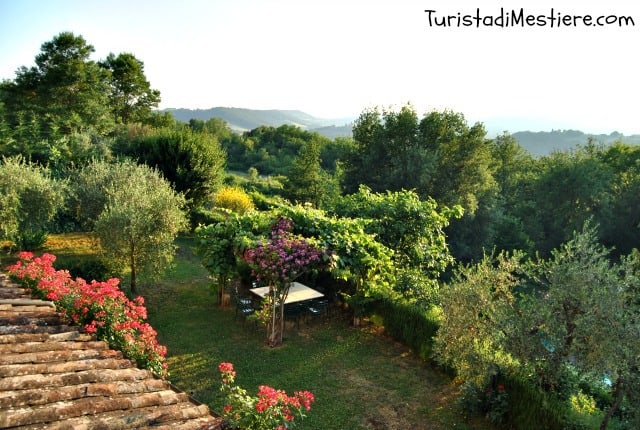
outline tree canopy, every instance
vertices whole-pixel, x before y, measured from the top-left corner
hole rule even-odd
[[[110,53],[104,61],[98,63],[110,72],[108,82],[110,87],[109,102],[115,121],[119,123],[144,122],[150,117],[152,109],[156,107],[160,101],[160,92],[152,88],[144,73],[144,64],[131,53],[121,53],[117,55]]]

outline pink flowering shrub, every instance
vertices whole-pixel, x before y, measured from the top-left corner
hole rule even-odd
[[[93,281],[89,283],[81,278],[72,279],[67,270],[57,270],[53,267],[56,257],[51,254],[44,254],[38,258],[29,252],[21,252],[17,263],[7,268],[9,275],[30,289],[37,297],[54,301],[58,310],[62,312],[75,324],[83,327],[86,332],[95,333],[98,339],[106,341],[113,348],[122,351],[124,356],[135,361],[141,367],[146,368],[163,377],[167,376],[166,348],[156,341],[157,332],[146,322],[147,314],[143,297],[137,297],[130,301],[119,288],[119,280],[115,278],[102,282]]]
[[[255,247],[246,249],[242,257],[249,265],[257,281],[269,285],[277,286],[288,285],[301,275],[318,266],[323,262],[324,251],[302,238],[295,237],[291,232],[292,228],[292,222],[285,218],[279,218],[272,227],[270,240],[265,243],[258,243]]]
[[[294,420],[297,416],[301,420],[305,417],[304,413],[310,411],[311,405],[314,401],[314,395],[308,391],[296,391],[291,397],[282,390],[277,390],[268,386],[260,386],[256,396],[249,396],[245,390],[234,384],[236,374],[232,363],[222,362],[218,367],[221,377],[221,391],[227,395],[227,403],[223,409],[222,414],[229,422],[232,427],[247,430],[281,430],[295,428]]]
[[[264,243],[260,242],[253,247],[245,249],[242,258],[251,269],[252,274],[258,281],[267,285],[269,290],[264,307],[269,314],[264,313],[258,316],[267,323],[268,342],[272,347],[282,344],[284,325],[284,304],[288,295],[291,283],[302,275],[314,269],[320,269],[324,264],[323,260],[328,259],[324,251],[306,239],[294,236],[291,232],[293,225],[291,221],[285,218],[280,218],[271,226],[271,238]]]

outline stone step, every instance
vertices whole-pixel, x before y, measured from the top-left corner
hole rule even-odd
[[[25,299],[31,298],[31,295],[29,289],[21,288],[12,283],[6,284],[0,286],[0,298],[6,299],[17,298],[27,298]]]
[[[58,324],[50,325],[2,325],[0,322],[0,336],[16,334],[39,334],[43,333],[54,334],[64,333],[78,330],[78,328],[74,327],[58,322]]]
[[[123,369],[93,369],[84,371],[55,374],[33,374],[11,377],[7,377],[0,379],[0,391],[13,391],[31,389],[40,389],[92,383],[127,382],[139,381],[152,378],[151,372],[147,370],[135,368],[125,368]]]
[[[5,354],[24,353],[32,353],[48,351],[73,350],[85,350],[89,349],[100,350],[108,349],[108,344],[102,341],[97,341],[76,342],[71,341],[65,342],[29,342],[13,344],[0,344],[0,356]]]
[[[27,363],[4,365],[0,365],[0,377],[4,378],[9,377],[37,374],[45,374],[66,373],[75,372],[93,369],[120,369],[133,367],[133,363],[129,360],[117,356],[113,358],[87,359],[72,361],[67,361],[55,363]]]
[[[136,407],[127,398],[107,400],[98,400],[92,397],[84,408],[93,410],[92,415],[81,415],[67,419],[65,413],[70,414],[79,409],[74,408],[69,411],[64,411],[64,405],[56,410],[49,410],[39,416],[26,414],[13,417],[11,423],[18,429],[44,429],[51,430],[74,429],[138,429],[150,426],[166,425],[183,420],[206,419],[210,411],[206,405],[197,405],[187,402],[183,402],[175,404],[159,405],[152,407]],[[209,416],[208,419],[213,423],[217,422],[215,418]],[[108,410],[117,407],[121,409]],[[42,421],[48,418],[50,421]],[[0,425],[4,424],[0,420]],[[215,429],[221,427],[211,427]]]
[[[159,379],[147,379],[142,381],[80,384],[46,389],[19,390],[0,393],[0,409],[16,408],[43,405],[56,402],[73,400],[87,397],[128,395],[146,392],[154,392],[166,389],[166,383]]]
[[[29,342],[52,342],[81,341],[90,341],[94,339],[92,335],[80,332],[76,330],[74,331],[70,331],[59,333],[28,333],[10,334],[0,335],[0,345],[5,344]]]
[[[49,312],[33,312],[15,312],[5,315],[0,316],[0,326],[47,326],[60,325],[64,322],[60,314]]]
[[[53,350],[36,352],[14,353],[0,355],[0,365],[5,365],[27,363],[50,363],[66,361],[74,361],[87,359],[104,358],[117,358],[121,357],[121,352],[101,347],[100,349]]]
[[[4,307],[15,306],[34,306],[50,308],[55,309],[55,304],[50,301],[38,299],[34,299],[30,297],[23,298],[14,297],[10,298],[0,298],[0,310]]]

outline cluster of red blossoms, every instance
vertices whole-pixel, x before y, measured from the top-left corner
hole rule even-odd
[[[58,309],[64,312],[73,323],[84,327],[86,332],[95,333],[98,339],[107,341],[112,348],[121,350],[126,357],[136,361],[138,365],[149,369],[163,377],[167,376],[166,348],[157,342],[157,333],[146,321],[147,313],[142,296],[130,301],[119,287],[119,280],[115,278],[102,282],[95,281],[87,282],[81,278],[73,279],[67,270],[57,270],[53,267],[56,257],[49,253],[36,258],[32,252],[21,252],[17,263],[7,268],[9,275],[31,289],[38,297],[54,301]]]
[[[229,403],[223,408],[223,415],[234,424],[240,427],[259,430],[274,429],[278,430],[291,428],[296,415],[303,419],[305,411],[309,412],[315,399],[313,393],[306,391],[296,391],[291,397],[283,390],[279,390],[264,385],[260,386],[256,397],[247,396],[246,391],[239,387],[233,385],[236,374],[232,363],[223,362],[217,367],[221,374],[222,384],[221,391],[227,392],[227,399]]]

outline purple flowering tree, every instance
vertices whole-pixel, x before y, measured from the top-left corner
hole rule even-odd
[[[266,306],[270,314],[267,320],[268,344],[273,347],[282,344],[284,325],[284,305],[292,282],[305,273],[322,265],[324,252],[304,239],[294,236],[291,232],[292,222],[284,218],[280,218],[272,225],[270,239],[265,243],[258,243],[255,247],[246,249],[242,257],[251,267],[253,276],[260,282],[269,285],[269,294],[265,297],[267,301]]]

